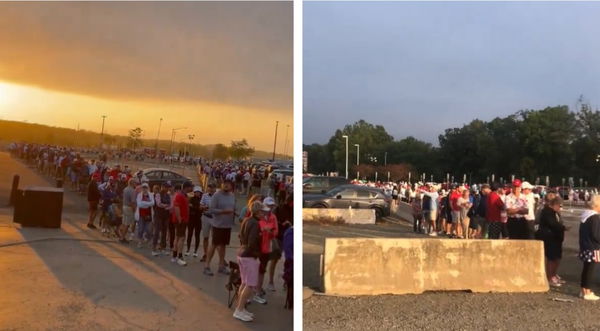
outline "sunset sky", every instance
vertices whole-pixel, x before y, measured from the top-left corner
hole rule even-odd
[[[145,130],[145,137],[156,138],[160,117],[163,117],[160,139],[170,139],[172,128],[189,127],[178,132],[178,141],[190,134],[196,134],[195,142],[205,144],[223,143],[246,138],[252,146],[262,150],[272,150],[275,121],[280,121],[277,152],[283,152],[286,127],[289,123],[289,144],[293,142],[292,83],[292,4],[279,2],[245,3],[241,2],[115,3],[43,3],[0,3],[0,119],[24,121],[63,127],[100,131],[102,122],[101,115],[107,115],[105,133],[125,135],[129,129],[138,126]]]

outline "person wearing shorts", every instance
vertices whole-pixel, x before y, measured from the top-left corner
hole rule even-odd
[[[212,245],[217,246],[226,246],[230,244],[231,232],[231,228],[220,228],[212,226]]]
[[[249,322],[254,319],[254,315],[246,310],[245,305],[252,295],[257,296],[257,290],[259,283],[259,271],[260,263],[258,258],[261,254],[261,238],[259,224],[259,220],[263,219],[266,208],[261,202],[257,201],[252,204],[250,209],[252,216],[245,219],[242,223],[239,236],[240,240],[240,248],[238,251],[238,262],[240,269],[241,285],[239,289],[239,297],[233,317],[242,321]]]
[[[137,184],[136,180],[132,178],[128,182],[128,186],[124,189],[123,194],[123,206],[122,210],[123,214],[123,218],[121,227],[120,232],[120,242],[124,243],[128,243],[126,237],[129,227],[133,225],[135,221],[135,216],[134,212],[136,207],[136,197],[137,195],[135,189]]]
[[[207,256],[205,263],[204,274],[208,276],[213,276],[210,266],[211,261],[216,250],[219,257],[219,266],[218,273],[229,275],[225,260],[225,253],[226,247],[230,243],[231,229],[234,223],[235,215],[235,196],[233,190],[233,182],[230,180],[225,180],[220,191],[216,192],[212,197],[210,203],[209,212],[213,217],[211,221],[212,229],[212,242],[208,249]]]
[[[193,185],[191,182],[185,182],[182,186],[180,191],[176,192],[173,202],[172,224],[174,225],[175,237],[171,261],[181,266],[186,266],[187,262],[183,258],[183,250],[190,213],[189,206],[189,201],[187,197],[187,194],[192,191]]]
[[[205,263],[209,246],[209,240],[211,233],[212,226],[211,224],[211,220],[213,216],[207,213],[212,197],[215,193],[216,187],[214,183],[210,183],[207,187],[207,193],[203,194],[202,198],[200,202],[202,217],[201,218],[201,228],[203,251],[203,255],[200,261]]]

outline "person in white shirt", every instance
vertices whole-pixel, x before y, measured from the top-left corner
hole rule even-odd
[[[528,213],[523,216],[527,222],[528,234],[528,239],[534,239],[535,235],[535,211],[536,201],[535,196],[533,192],[533,186],[528,182],[526,181],[521,184],[522,194],[526,201],[527,201],[527,205]]]
[[[512,184],[512,193],[506,196],[505,201],[506,209],[508,217],[508,221],[507,225],[510,239],[528,239],[529,233],[528,225],[524,215],[529,215],[528,201],[521,191],[522,187],[522,183],[519,179],[515,179]]]
[[[211,221],[213,217],[212,215],[206,213],[210,205],[212,197],[216,191],[216,186],[213,182],[207,185],[207,193],[202,195],[200,203],[202,215],[201,217],[202,227],[202,235],[203,255],[200,262],[205,262],[209,246],[209,240],[212,226]]]
[[[151,234],[150,232],[150,228],[152,221],[154,212],[153,207],[155,203],[154,194],[150,192],[148,183],[143,183],[141,186],[142,190],[137,194],[136,199],[136,210],[134,215],[135,219],[138,223],[138,247],[142,247],[142,243],[150,238]]]

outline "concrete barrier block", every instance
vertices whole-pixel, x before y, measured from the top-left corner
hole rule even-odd
[[[543,249],[543,242],[533,240],[472,240],[438,239],[360,238],[327,238],[325,242],[324,263],[324,290],[326,294],[345,295],[416,294],[426,291],[470,290],[474,292],[544,292],[549,290],[545,272]]]
[[[328,223],[362,224],[375,224],[376,220],[375,210],[371,209],[341,209],[319,208],[303,208],[303,221],[311,222]]]

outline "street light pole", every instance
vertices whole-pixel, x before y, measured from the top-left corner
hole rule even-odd
[[[182,127],[180,128],[176,128],[172,129],[171,141],[170,142],[170,156],[172,156],[173,152],[173,143],[176,131],[179,130],[186,129],[186,127]]]
[[[154,156],[156,161],[158,161],[158,143],[160,132],[161,127],[163,119],[161,118],[160,117],[159,125],[156,138],[155,145],[155,154]]]
[[[290,125],[286,125],[286,133],[284,147],[284,157],[287,157],[288,138],[289,129]]]
[[[345,140],[345,153],[346,151],[345,158],[345,178],[348,179],[348,141],[349,137],[347,135],[343,135],[343,137]]]
[[[384,159],[384,166],[387,166],[387,152],[385,152]]]
[[[105,119],[107,116],[105,115],[100,116],[102,117],[102,121],[101,138],[101,147],[103,147],[104,143],[104,131]]]
[[[279,121],[276,121],[275,135],[274,140],[273,154],[272,159],[273,163],[275,160],[276,149],[277,135],[278,125]]]
[[[188,146],[187,151],[190,155],[191,153],[191,147],[192,141],[195,137],[195,135],[193,134],[189,134],[188,137],[189,141],[190,141]]]
[[[360,145],[358,144],[353,145],[357,147],[357,164],[356,162],[357,166],[357,181],[358,179],[359,173],[358,169],[359,165]]]

